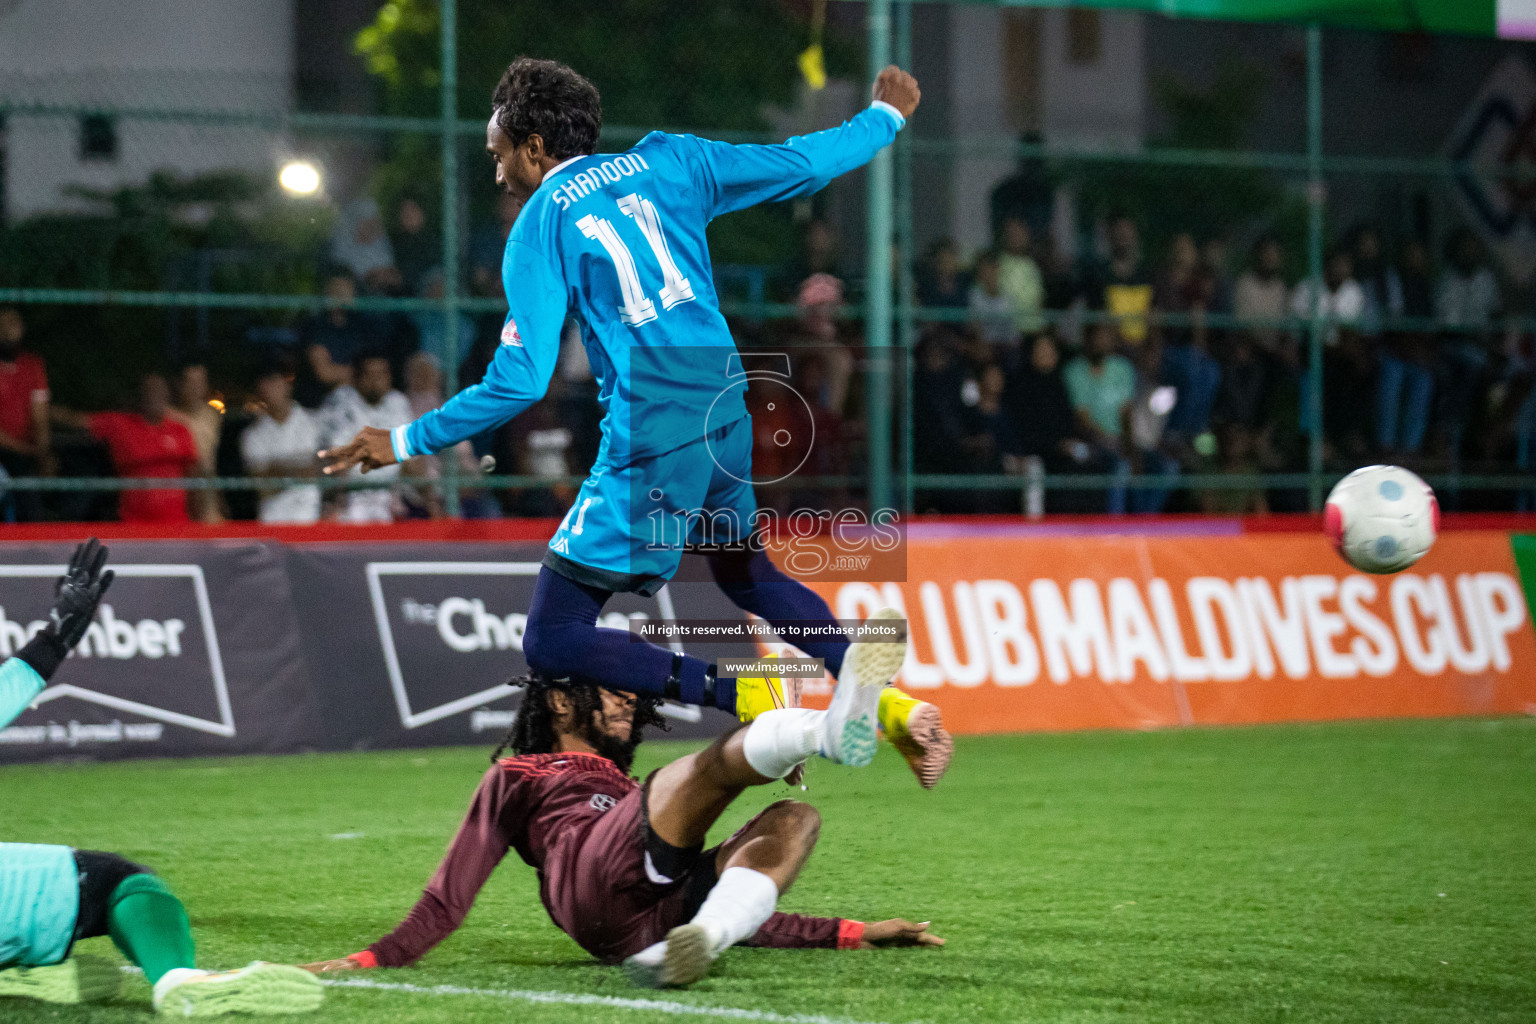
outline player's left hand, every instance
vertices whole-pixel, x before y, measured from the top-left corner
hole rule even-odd
[[[866,949],[900,946],[945,946],[945,940],[928,931],[931,922],[912,923],[903,919],[891,919],[885,921],[869,923],[865,925],[859,948]]]
[[[345,473],[354,466],[360,465],[364,472],[395,464],[396,460],[390,431],[372,427],[363,427],[349,444],[317,452],[321,460],[333,460],[324,469],[325,474],[330,475]]]
[[[337,959],[320,961],[299,965],[302,969],[315,974],[323,974],[354,971],[366,969],[362,963],[350,957]]]
[[[65,654],[72,649],[82,638],[114,576],[113,570],[104,569],[110,551],[93,537],[77,546],[63,576],[56,581],[55,598],[45,632],[50,633]]]

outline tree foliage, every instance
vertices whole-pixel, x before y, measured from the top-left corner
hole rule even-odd
[[[489,117],[489,97],[505,68],[518,54],[556,59],[574,67],[594,82],[602,93],[605,125],[714,131],[750,131],[766,129],[765,109],[793,104],[800,75],[796,58],[808,43],[808,26],[784,0],[732,0],[728,3],[699,3],[695,0],[589,0],[580,4],[551,4],[534,0],[512,0],[498,4],[458,4],[456,108],[462,118]],[[440,9],[436,0],[388,0],[353,42],[380,86],[384,111],[395,116],[437,117],[441,101]],[[435,138],[399,134],[391,140],[370,189],[387,210],[407,194],[419,200],[441,194],[441,171]],[[786,211],[754,210],[724,218],[710,230],[715,255],[723,261],[764,262],[787,258],[795,243]],[[829,73],[843,76],[859,68],[860,50],[852,40],[830,30],[824,43]],[[470,207],[483,218],[489,215],[491,190],[469,186]],[[638,136],[605,140],[604,149],[630,145]],[[422,207],[434,213],[439,204],[427,198]]]
[[[691,0],[587,0],[579,4],[552,4],[535,0],[498,3],[459,4],[457,108],[462,117],[488,116],[487,103],[498,78],[516,55],[562,60],[595,82],[604,97],[605,122],[652,127],[700,127],[716,129],[761,129],[763,107],[791,103],[799,74],[795,58],[806,45],[806,28],[781,0],[742,0],[706,4]],[[372,23],[358,33],[354,45],[383,86],[387,111],[396,115],[435,116],[441,107],[440,10],[435,0],[387,0]],[[833,39],[829,56],[835,71],[850,66],[854,51]]]

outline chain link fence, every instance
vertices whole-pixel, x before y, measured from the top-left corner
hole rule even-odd
[[[1451,508],[1529,508],[1536,431],[1527,228],[1531,172],[1520,125],[1536,99],[1524,47],[1500,41],[1171,20],[1147,14],[879,1],[832,9],[862,42],[870,69],[894,59],[924,80],[924,109],[887,155],[807,202],[742,215],[716,226],[716,288],[743,350],[791,350],[833,452],[793,486],[910,512],[1315,510],[1332,481],[1357,464],[1391,459],[1422,471]],[[370,480],[316,478],[313,465],[263,461],[241,441],[272,403],[272,375],[291,376],[297,402],[319,406],[352,355],[379,355],[414,414],[478,379],[502,327],[501,250],[515,210],[491,188],[479,98],[440,92],[436,118],[298,110],[289,75],[0,75],[5,228],[0,238],[0,304],[15,306],[26,344],[44,355],[53,406],[50,452],[0,450],[11,517],[110,518],[122,493],[164,490],[166,481],[128,472],[90,411],[143,404],[140,373],[153,367],[206,366],[208,394],[194,372],[170,381],[217,447],[188,468],[194,515],[251,517],[284,491],[325,491],[318,505],[339,515]],[[389,483],[388,515],[562,515],[599,441],[596,387],[571,330],[547,401],[515,423]],[[769,141],[834,122],[862,105],[863,85],[835,82],[758,132],[663,124],[734,142]],[[458,81],[458,6],[441,2],[440,80]],[[625,149],[650,128],[608,125],[601,147]],[[320,179],[306,194],[302,167]]]

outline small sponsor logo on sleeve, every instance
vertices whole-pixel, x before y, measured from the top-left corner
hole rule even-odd
[[[522,347],[523,343],[514,319],[509,316],[505,324],[501,333],[501,344]]]

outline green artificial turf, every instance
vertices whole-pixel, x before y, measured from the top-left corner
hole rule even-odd
[[[933,793],[922,792],[889,747],[863,772],[814,763],[806,795],[825,816],[820,846],[782,908],[816,914],[931,919],[947,949],[857,952],[730,950],[705,982],[677,994],[633,990],[620,971],[595,964],[545,919],[532,871],[512,857],[495,876],[464,927],[414,969],[368,973],[379,982],[608,996],[864,1022],[1055,1021],[1536,1021],[1536,719],[1496,719],[962,739],[952,771]],[[205,967],[339,956],[361,948],[397,923],[432,870],[486,762],[486,748],[0,769],[5,838],[116,851],[156,867],[188,905]],[[683,1021],[697,1018],[650,1004],[588,1005],[531,1002],[527,996],[330,989],[319,1019],[344,1022]],[[145,1020],[148,987],[135,978],[116,1004],[88,1009],[0,1001],[5,1022]],[[731,829],[786,788],[750,792],[720,825]],[[638,774],[690,747],[656,742],[642,749]],[[115,956],[108,940],[84,942],[83,951]]]

